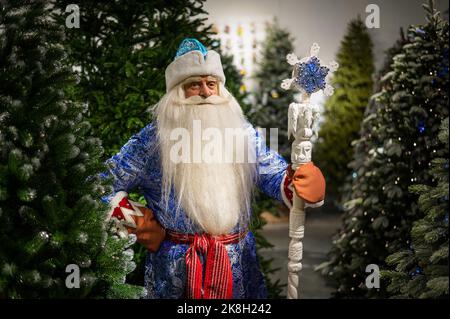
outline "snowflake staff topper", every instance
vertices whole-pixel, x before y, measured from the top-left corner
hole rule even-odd
[[[287,55],[287,62],[294,67],[291,78],[282,81],[281,88],[287,90],[292,88],[296,88],[303,93],[310,95],[322,89],[325,95],[330,96],[334,93],[334,89],[329,83],[331,74],[338,69],[338,63],[334,61],[330,62],[328,66],[322,66],[320,60],[317,56],[321,47],[315,42],[311,47],[310,51],[310,55],[299,60],[295,54],[291,53]]]

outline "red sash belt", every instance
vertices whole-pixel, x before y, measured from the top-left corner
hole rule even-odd
[[[190,244],[186,254],[187,284],[187,298],[194,299],[232,299],[232,276],[231,265],[227,251],[224,245],[237,243],[246,236],[247,232],[226,235],[214,236],[207,234],[188,234],[178,233],[170,230],[166,230],[166,239],[179,244]],[[202,280],[203,268],[198,254],[206,255],[204,286]]]

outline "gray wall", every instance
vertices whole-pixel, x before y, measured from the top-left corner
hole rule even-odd
[[[380,8],[380,28],[369,30],[373,40],[376,65],[378,69],[383,61],[383,52],[393,44],[398,37],[400,27],[406,27],[411,24],[425,23],[424,11],[421,5],[425,0],[308,0],[207,0],[204,7],[209,13],[209,22],[213,23],[225,19],[254,19],[277,17],[282,27],[286,28],[294,35],[296,52],[297,56],[305,56],[313,42],[317,42],[321,47],[320,57],[326,63],[335,58],[341,40],[345,32],[348,21],[360,14],[364,21],[367,14],[364,10],[369,3],[377,4]],[[442,13],[448,9],[448,0],[437,0],[437,7]]]

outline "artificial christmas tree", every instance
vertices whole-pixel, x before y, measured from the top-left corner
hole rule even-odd
[[[369,252],[372,247],[368,244],[371,238],[367,234],[361,240],[353,238],[351,242],[347,236],[354,233],[353,228],[358,215],[360,217],[359,228],[370,227],[375,219],[371,216],[369,220],[361,221],[361,216],[368,216],[368,209],[373,207],[372,203],[364,200],[365,194],[372,194],[374,199],[381,195],[384,182],[375,175],[371,173],[375,168],[380,167],[383,163],[379,156],[374,156],[374,146],[383,142],[372,132],[382,125],[382,118],[377,115],[383,107],[377,98],[382,90],[390,85],[390,81],[382,81],[382,78],[392,70],[391,66],[393,57],[399,53],[406,41],[402,30],[398,41],[386,53],[386,58],[384,64],[376,76],[375,90],[377,93],[372,96],[365,111],[360,131],[360,138],[352,143],[354,148],[353,160],[349,163],[352,173],[347,178],[342,190],[341,204],[345,212],[342,218],[343,225],[333,239],[333,246],[328,256],[330,260],[318,266],[315,270],[320,270],[327,280],[337,289],[336,297],[346,297],[341,293],[342,287],[349,287],[346,292],[351,291],[351,285],[355,285],[354,271],[360,271],[364,266],[362,256],[368,258]],[[355,247],[355,255],[350,249],[360,240],[360,245]],[[362,228],[359,235],[364,235]],[[378,261],[383,261],[384,254]],[[369,151],[372,156],[368,157]],[[353,256],[358,255],[362,257]]]
[[[280,154],[289,159],[290,148],[291,144],[288,139],[286,125],[286,108],[293,100],[293,92],[282,90],[279,85],[281,81],[291,76],[291,70],[285,60],[287,55],[294,51],[293,46],[294,39],[287,30],[282,28],[279,23],[276,19],[266,26],[266,37],[262,49],[262,57],[254,77],[257,83],[257,87],[255,95],[255,103],[248,115],[252,123],[257,126],[266,129],[269,137],[269,128],[278,128],[278,150]]]
[[[206,25],[203,15],[207,14],[203,8],[204,0],[178,0],[167,3],[163,1],[151,1],[134,0],[130,1],[96,2],[84,2],[80,7],[80,28],[67,29],[65,45],[71,63],[79,72],[80,81],[73,89],[74,98],[89,104],[88,120],[92,124],[95,135],[102,139],[106,157],[115,154],[130,137],[152,120],[149,110],[165,93],[164,68],[174,59],[173,55],[182,39],[188,37],[197,38],[208,47],[216,48],[220,43],[211,39],[212,33],[210,25]],[[63,11],[73,0],[57,1],[58,8]],[[225,59],[224,67],[226,76],[230,67],[230,73],[235,74],[229,59]],[[59,14],[54,16],[63,24],[66,16]],[[230,76],[230,85],[236,76]]]
[[[347,166],[353,154],[351,146],[352,141],[357,139],[363,115],[373,89],[372,74],[374,70],[372,49],[373,45],[367,30],[362,20],[359,18],[350,22],[336,58],[340,66],[337,72],[333,75],[332,82],[335,92],[326,102],[324,108],[324,120],[320,127],[319,137],[314,150],[315,161],[323,166],[323,171],[327,181],[327,193],[329,198],[342,195],[342,187],[345,182],[346,177],[350,174],[350,170]]]
[[[72,64],[80,69],[80,81],[74,88],[75,98],[89,104],[89,113],[88,120],[92,124],[95,134],[102,140],[106,155],[111,155],[117,152],[127,139],[147,124],[149,119],[147,109],[157,102],[165,92],[164,69],[173,58],[172,54],[181,40],[188,35],[204,40],[208,37],[209,29],[198,16],[205,13],[202,7],[202,1],[196,0],[185,1],[177,0],[170,3],[149,1],[133,0],[132,1],[84,2],[80,7],[80,28],[66,29],[67,40],[65,46]],[[74,1],[57,1],[57,5],[63,13],[66,7]],[[65,16],[60,14],[55,17],[64,23]]]
[[[388,288],[390,294],[396,297],[407,298],[449,298],[449,257],[448,253],[449,245],[448,223],[449,173],[448,167],[449,163],[448,155],[449,149],[449,122],[447,117],[442,124],[439,139],[445,147],[439,151],[441,158],[433,159],[429,174],[434,177],[435,185],[412,185],[409,190],[414,193],[420,195],[418,200],[419,208],[426,215],[421,219],[415,222],[411,231],[411,246],[407,249],[395,253],[387,257],[388,266],[395,266],[395,269],[381,273],[391,281]]]
[[[108,209],[107,205],[101,203],[100,196],[109,190],[109,182],[100,180],[97,174],[105,168],[100,160],[102,149],[99,139],[90,136],[90,125],[83,120],[84,106],[65,99],[63,90],[71,81],[71,73],[64,65],[64,51],[60,43],[64,28],[50,20],[50,9],[46,1],[10,1],[0,3],[0,242],[0,296],[7,298],[101,298],[105,297],[122,298],[136,298],[144,294],[143,288],[124,284],[126,274],[133,270],[132,250],[126,248],[131,244],[130,239],[120,239],[108,233],[105,219]]]
[[[427,13],[427,23],[420,26],[410,26],[406,36],[406,41],[392,60],[391,71],[384,75],[381,81],[383,89],[372,97],[378,103],[363,122],[362,135],[356,146],[358,157],[353,164],[354,179],[350,199],[346,204],[347,211],[343,217],[344,225],[337,235],[329,256],[330,261],[319,267],[328,278],[332,279],[338,289],[336,297],[386,297],[390,295],[386,288],[388,284],[383,281],[379,289],[368,289],[365,284],[366,266],[375,264],[382,268],[386,268],[385,260],[388,255],[406,249],[411,245],[410,233],[413,222],[423,217],[417,205],[417,198],[407,190],[409,186],[415,184],[431,185],[433,177],[429,170],[433,160],[440,156],[438,150],[443,148],[438,136],[440,123],[448,114],[448,22],[442,20],[431,4],[425,6]]]
[[[388,81],[382,81],[383,76],[392,70],[391,66],[393,57],[398,54],[407,40],[405,38],[404,31],[401,27],[399,37],[395,44],[385,52],[385,60],[375,77],[374,90],[375,94],[370,98],[368,105],[364,113],[364,118],[361,124],[361,128],[359,132],[359,139],[352,141],[353,153],[353,157],[348,166],[351,172],[346,178],[346,181],[342,188],[340,201],[343,205],[344,209],[352,205],[352,187],[358,176],[362,179],[358,187],[363,187],[363,184],[366,184],[366,180],[363,179],[367,152],[369,151],[371,142],[378,137],[375,133],[374,137],[371,133],[374,127],[378,127],[380,118],[374,115],[380,107],[382,107],[377,99],[378,94],[389,85]],[[377,186],[372,183],[372,191],[380,187]]]

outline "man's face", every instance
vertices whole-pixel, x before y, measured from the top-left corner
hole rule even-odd
[[[201,76],[195,77],[190,78],[184,86],[185,97],[188,98],[192,96],[200,96],[206,98],[212,95],[218,95],[218,82],[216,78],[212,76]]]

